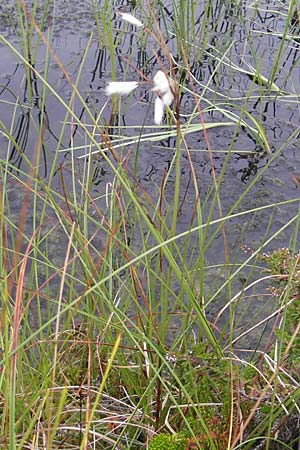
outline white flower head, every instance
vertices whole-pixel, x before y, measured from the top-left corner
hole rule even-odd
[[[165,106],[170,106],[172,103],[174,99],[174,98],[173,94],[171,90],[169,90],[169,91],[165,93],[162,97],[163,102]]]
[[[165,105],[163,101],[160,97],[156,97],[155,101],[154,116],[154,122],[156,125],[160,125],[162,123],[164,112],[164,107]]]
[[[174,81],[165,75],[163,71],[159,70],[156,74],[153,79],[154,87],[152,90],[158,94],[158,96],[155,100],[154,120],[155,124],[160,125],[162,122],[164,111],[165,106],[170,106],[174,100],[174,96],[171,87],[175,86],[174,85]]]
[[[132,15],[128,13],[122,12],[118,12],[118,15],[120,15],[121,19],[133,25],[138,27],[139,28],[144,27],[143,23],[138,19]]]
[[[156,74],[153,79],[154,86],[153,90],[160,93],[162,95],[170,91],[170,83],[168,78],[163,71],[159,70]]]
[[[160,70],[154,75],[153,82],[154,86],[152,90],[157,94],[155,101],[154,116],[154,121],[156,125],[160,125],[163,119],[165,107],[169,107],[172,103],[174,99],[174,95],[172,90],[175,84],[173,80],[164,74],[166,73]],[[132,81],[128,81],[122,82],[112,81],[108,83],[105,89],[105,93],[109,96],[114,95],[126,95],[130,94],[133,90],[137,88],[140,82]]]
[[[124,82],[120,82],[112,81],[106,86],[105,91],[106,95],[110,96],[114,94],[119,95],[127,95],[137,88],[138,84],[138,82],[132,81]]]

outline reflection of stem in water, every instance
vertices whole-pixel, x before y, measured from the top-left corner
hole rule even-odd
[[[90,83],[94,83],[96,76],[97,71],[98,73],[98,78],[101,79],[106,68],[106,49],[100,48],[98,48],[96,54],[94,70],[93,68],[91,72],[92,73],[92,77],[90,81]]]
[[[108,173],[103,167],[95,166],[92,177],[92,181],[91,181],[93,185],[97,186],[99,185],[101,181],[103,181],[104,176]]]
[[[15,141],[16,141],[20,149],[24,152],[28,141],[29,130],[30,124],[30,111],[28,110],[27,112],[23,112],[19,117],[17,122],[16,129],[13,133]],[[20,170],[22,159],[22,155],[15,146],[14,146],[9,157],[9,161]]]
[[[21,166],[24,154],[27,146],[30,128],[31,112],[30,110],[26,111],[27,112],[22,112],[18,119],[16,127],[13,133],[14,139],[18,146],[13,146],[9,157],[9,161],[19,170]],[[43,133],[41,133],[41,146],[43,154],[44,164],[44,177],[48,176],[47,175],[47,162],[46,157],[45,146],[43,140]],[[39,118],[41,118],[41,113],[39,110]]]
[[[2,85],[1,83],[0,87],[2,87],[2,89],[0,91],[0,97],[2,96],[5,91],[9,91],[11,95],[15,98],[16,98],[16,96],[9,88],[8,90],[8,85],[10,84],[13,77],[16,73],[19,67],[19,64],[17,64],[15,69],[10,75],[9,73],[9,77],[5,85]]]
[[[287,84],[289,80],[290,82],[292,73],[295,69],[298,70],[299,64],[299,42],[297,42],[294,37],[293,42],[293,44],[290,49],[285,59],[282,63],[282,65],[278,73],[277,78],[279,78],[282,72],[284,73],[284,77],[285,77],[282,82],[282,89],[286,89]],[[293,54],[291,61],[289,61],[292,54]],[[288,68],[286,69],[285,67],[288,63]]]
[[[145,70],[147,66],[147,55],[146,51],[141,48],[139,48],[137,54],[137,66],[136,64],[137,69],[143,73],[144,73]]]
[[[267,122],[268,115],[273,117],[272,118],[275,122],[276,114],[276,103],[275,99],[271,101],[267,101],[263,110],[258,112],[261,121],[265,122],[266,120]],[[253,104],[253,110],[256,110],[256,108],[259,108],[260,111],[261,107],[261,99],[257,99],[259,100]],[[269,108],[271,108],[274,110],[270,111],[269,112]]]
[[[21,166],[23,158],[23,154],[25,153],[30,133],[30,122],[32,118],[31,113],[34,107],[38,109],[39,126],[44,128],[45,125],[53,136],[53,134],[49,127],[49,122],[48,117],[45,111],[42,113],[39,101],[40,97],[38,89],[38,81],[36,75],[30,67],[29,71],[26,75],[26,80],[24,89],[23,102],[30,106],[25,108],[21,107],[21,112],[16,125],[13,135],[18,146],[14,145],[9,156],[9,161],[19,170]],[[40,139],[44,162],[44,176],[47,176],[47,168],[46,153],[43,138],[43,134],[41,131],[41,141]]]
[[[111,136],[115,135],[116,131],[116,127],[120,126],[120,125],[124,127],[125,129],[126,125],[125,118],[124,114],[120,115],[119,113],[115,112],[113,112],[110,117],[110,119],[108,125],[108,135]]]

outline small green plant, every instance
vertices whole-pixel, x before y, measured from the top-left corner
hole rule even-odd
[[[185,450],[186,448],[187,438],[179,434],[158,434],[151,439],[149,446],[149,450]]]
[[[277,338],[280,337],[283,345],[283,352],[289,344],[288,358],[292,365],[296,364],[299,369],[300,365],[300,337],[296,330],[300,322],[300,304],[299,300],[300,296],[300,252],[292,255],[288,248],[279,248],[268,254],[264,254],[262,258],[266,261],[268,269],[273,274],[280,277],[276,279],[270,290],[280,301],[280,303],[284,302],[286,306],[284,328],[279,327],[276,331]],[[293,341],[290,346],[291,338]]]
[[[263,270],[274,276],[268,289],[277,301],[278,307],[283,314],[284,320],[280,320],[279,326],[275,330],[275,335],[281,343],[281,352],[286,353],[285,362],[285,366],[289,368],[295,379],[299,379],[300,359],[300,337],[298,328],[300,321],[300,252],[294,252],[294,255],[286,246],[258,256],[260,260],[265,262],[267,267]],[[245,250],[250,252],[253,251],[249,248]]]

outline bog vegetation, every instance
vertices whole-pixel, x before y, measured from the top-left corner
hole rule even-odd
[[[262,202],[245,208],[244,200],[299,135],[298,124],[277,147],[268,138],[260,114],[249,113],[249,103],[256,101],[261,111],[268,102],[280,102],[299,109],[299,98],[291,86],[288,70],[283,79],[277,76],[284,55],[292,49],[298,52],[298,2],[291,0],[268,12],[281,19],[282,31],[268,30],[264,33],[281,38],[268,71],[255,51],[255,40],[264,38],[250,33],[250,24],[257,22],[266,11],[266,2],[215,1],[127,2],[123,11],[116,2],[92,0],[95,29],[88,35],[76,75],[72,77],[58,56],[52,34],[56,19],[54,1],[16,1],[1,7],[2,19],[10,22],[18,41],[17,45],[0,33],[0,43],[22,68],[27,95],[26,102],[14,91],[14,101],[1,100],[1,108],[7,108],[7,120],[0,123],[2,138],[0,200],[0,278],[1,300],[0,333],[0,448],[12,450],[32,449],[181,449],[297,449],[299,444],[299,387],[300,357],[299,342],[300,312],[299,197],[269,202],[266,194]],[[82,73],[90,47],[95,44],[110,55],[106,82],[101,92],[102,103],[88,102]],[[152,153],[161,143],[169,141],[170,160],[160,179],[146,188],[139,174],[139,158],[143,148]],[[237,153],[262,164],[246,174],[230,206],[225,196],[228,163]],[[50,149],[45,136],[49,132],[45,106],[51,100],[64,115],[55,143]],[[252,60],[237,59],[231,33],[239,23]],[[26,136],[14,132],[20,120],[28,122],[34,131],[30,152],[25,152]],[[227,148],[211,148],[210,133],[225,129],[230,138]],[[255,242],[248,242],[248,225],[257,226],[262,215],[267,215],[267,225]],[[142,102],[149,109],[146,118],[135,116],[136,125],[124,124],[122,120]],[[220,52],[217,40],[210,39],[225,16],[227,46]],[[196,151],[204,153],[210,171],[206,186],[194,158]],[[49,72],[54,64],[69,89],[69,98],[61,95],[60,84],[52,82]],[[202,61],[209,61],[212,73],[204,85],[191,66],[201,68]],[[244,132],[255,144],[255,150],[236,150],[236,140]],[[237,74],[248,78],[247,91],[237,98],[233,93]],[[292,204],[294,212],[278,227],[272,217],[281,210]],[[107,176],[97,192],[92,188],[96,170]],[[132,48],[125,54],[121,38],[131,36]],[[222,74],[228,79],[233,91],[222,92]],[[146,57],[137,68],[132,56],[139,52]],[[210,262],[210,250],[217,245],[218,261]],[[179,227],[181,215],[188,207],[189,220]],[[221,171],[215,168],[215,157],[222,158]],[[283,235],[286,247],[278,246],[277,239]],[[123,71],[116,70],[117,57],[122,63]],[[188,171],[188,186],[183,181],[184,171]],[[74,138],[74,130],[79,130],[80,142]],[[299,186],[297,174],[292,175],[295,186]],[[148,72],[150,59],[156,70]],[[169,10],[173,23],[166,21]],[[78,104],[85,114],[78,114]]]

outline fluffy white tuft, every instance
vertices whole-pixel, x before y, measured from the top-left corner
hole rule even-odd
[[[138,84],[138,83],[134,81],[124,82],[117,82],[113,81],[109,83],[105,89],[105,93],[109,96],[114,94],[119,95],[126,95],[130,93],[135,89],[137,88]]]
[[[173,86],[173,80],[166,76],[163,71],[159,70],[153,78],[153,82],[154,86],[153,91],[157,93],[158,97],[155,99],[155,103],[154,120],[155,124],[160,125],[162,122],[164,111],[165,106],[170,106],[174,100],[174,96],[172,92],[171,86]]]
[[[167,77],[163,71],[159,70],[153,78],[154,86],[153,90],[158,92],[162,95],[170,91],[170,85],[168,77]]]
[[[160,97],[156,97],[155,101],[154,118],[154,122],[156,125],[160,125],[162,123],[164,112],[164,107],[165,105],[163,101]]]
[[[132,15],[128,13],[120,12],[119,13],[121,19],[135,26],[139,27],[139,28],[144,26],[142,22],[138,19]]]
[[[172,103],[174,99],[174,97],[170,89],[169,91],[165,93],[162,97],[163,102],[165,106],[170,106]]]

